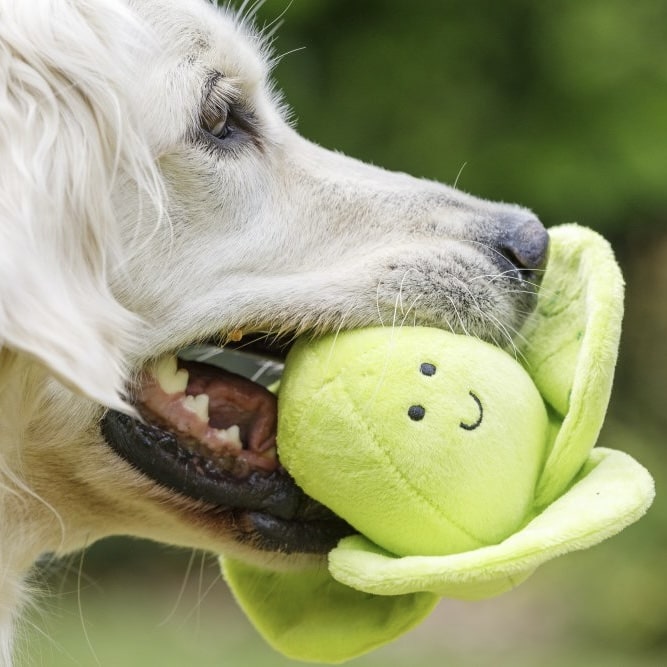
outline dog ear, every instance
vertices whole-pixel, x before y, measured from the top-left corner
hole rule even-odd
[[[45,3],[4,3],[0,28],[0,237],[0,346],[38,360],[63,383],[107,406],[128,411],[121,397],[125,378],[124,358],[139,320],[119,304],[110,290],[110,275],[120,267],[120,233],[112,200],[113,184],[122,182],[157,194],[160,184],[148,149],[126,102],[132,70],[129,58],[136,56],[140,30],[123,4],[104,0],[75,3],[60,1]]]

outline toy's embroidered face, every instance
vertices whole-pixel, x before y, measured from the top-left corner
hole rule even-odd
[[[481,425],[483,418],[483,407],[481,402],[476,393],[470,389],[469,394],[476,404],[479,410],[479,415],[474,423],[468,423],[461,421],[459,426],[466,430],[473,430],[477,428]],[[420,405],[411,405],[408,410],[408,416],[414,421],[420,421],[426,416],[426,410],[424,406]],[[429,377],[435,375],[436,369],[436,365],[426,362],[420,365],[420,372]]]
[[[311,343],[302,360],[296,351],[286,381],[292,410],[300,412],[296,419],[283,420],[279,434],[280,457],[302,487],[382,546],[398,554],[433,555],[472,549],[502,540],[523,524],[530,514],[547,440],[547,416],[543,401],[532,380],[517,361],[504,352],[477,339],[427,329],[377,330],[343,333],[335,340]]]
[[[479,410],[479,415],[477,419],[474,423],[469,423],[467,424],[462,421],[459,425],[463,429],[471,431],[477,428],[481,425],[483,418],[483,408],[482,404],[480,400],[474,392],[471,389],[469,392],[470,397],[474,400]]]

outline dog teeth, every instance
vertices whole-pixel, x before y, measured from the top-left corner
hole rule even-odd
[[[177,360],[175,356],[168,356],[160,359],[156,364],[154,373],[158,383],[163,390],[169,394],[184,392],[187,386],[189,375],[187,369],[178,369],[177,364]]]
[[[209,396],[204,393],[202,394],[185,396],[182,400],[182,404],[185,409],[195,414],[204,422],[208,422],[209,418]]]
[[[226,429],[212,429],[216,438],[228,445],[230,445],[237,449],[242,449],[242,442],[240,436],[240,429],[238,425],[233,425]]]

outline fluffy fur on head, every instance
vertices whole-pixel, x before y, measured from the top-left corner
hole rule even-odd
[[[508,344],[530,309],[546,252],[546,232],[529,210],[481,200],[444,185],[377,168],[324,149],[300,137],[289,123],[269,80],[269,63],[263,41],[244,21],[201,0],[0,0],[0,663],[9,665],[12,627],[26,573],[41,553],[67,554],[109,534],[129,534],[291,568],[320,557],[324,547],[277,498],[297,498],[308,506],[291,480],[276,467],[264,480],[276,493],[262,496],[236,478],[216,489],[214,498],[178,483],[180,468],[166,480],[135,460],[132,445],[122,451],[103,426],[113,414],[134,423],[136,395],[156,359],[197,342],[228,339],[240,331],[259,337],[317,335],[345,328],[410,323],[441,327]],[[178,430],[172,425],[155,437],[156,452],[164,454],[157,442]]]
[[[69,387],[99,403],[127,410],[123,397],[128,349],[134,339],[138,317],[121,305],[111,292],[109,276],[123,265],[117,215],[110,196],[119,181],[146,193],[148,201],[160,210],[162,193],[158,171],[139,117],[128,100],[128,93],[136,87],[133,64],[145,51],[148,34],[124,4],[111,0],[76,2],[68,0],[0,1],[0,312],[0,509],[3,525],[8,527],[7,516],[21,517],[32,497],[60,524],[59,512],[40,498],[23,477],[21,452],[15,448],[23,441],[48,393],[47,377],[53,375]],[[44,537],[28,526],[11,534],[2,531],[0,554],[0,664],[10,664],[11,619],[21,600],[21,578]]]
[[[0,6],[0,161],[4,166],[0,173],[0,333],[3,346],[0,374],[6,381],[13,354],[9,350],[32,356],[67,384],[105,405],[121,407],[126,349],[137,320],[109,291],[109,274],[123,265],[117,217],[110,199],[115,183],[123,181],[147,192],[155,205],[160,206],[160,182],[142,123],[126,97],[135,88],[136,58],[146,57],[145,32],[123,4],[113,0],[82,2],[66,0],[37,0],[28,3],[4,0]]]

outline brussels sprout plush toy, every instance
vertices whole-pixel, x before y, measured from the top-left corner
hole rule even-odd
[[[519,348],[505,351],[474,338],[429,328],[382,328],[351,331],[313,341],[302,340],[290,353],[279,392],[278,450],[281,462],[303,489],[349,522],[360,534],[343,539],[329,555],[327,568],[277,573],[229,560],[222,563],[225,575],[241,605],[272,645],[294,658],[330,662],[346,660],[394,638],[427,615],[440,596],[474,599],[495,595],[519,584],[542,563],[565,552],[592,546],[641,517],[653,499],[653,481],[645,469],[624,453],[594,447],[606,411],[616,358],[622,313],[622,279],[608,244],[592,231],[572,225],[551,229],[551,255],[536,309],[524,328]]]

